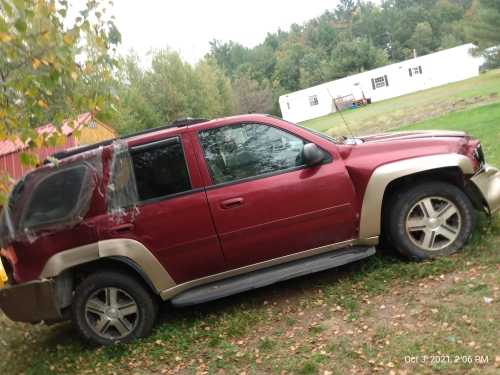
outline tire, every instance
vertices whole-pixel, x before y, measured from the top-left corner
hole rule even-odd
[[[388,222],[384,223],[393,246],[402,254],[416,260],[423,260],[452,254],[462,249],[472,233],[475,223],[475,210],[470,200],[464,192],[456,186],[443,182],[426,182],[410,188],[400,190],[392,199],[387,218]]]
[[[134,278],[123,273],[108,271],[90,274],[79,284],[75,291],[72,306],[72,319],[75,326],[83,338],[98,345],[107,345],[126,342],[146,336],[150,333],[154,325],[158,310],[157,300],[144,285]]]

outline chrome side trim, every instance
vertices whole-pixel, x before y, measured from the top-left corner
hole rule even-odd
[[[472,163],[470,159],[463,155],[457,154],[441,154],[407,159],[383,165],[377,168],[373,173],[368,183],[363,199],[360,222],[360,229],[359,234],[360,238],[366,238],[379,236],[381,228],[382,202],[385,190],[389,183],[401,177],[410,175],[421,172],[450,167],[459,167],[464,174],[473,174],[474,172]]]
[[[130,259],[138,265],[150,280],[157,292],[170,288],[176,285],[174,281],[157,259],[145,246],[136,240],[128,239],[112,239],[97,242],[67,250],[56,254],[49,258],[40,275],[41,279],[55,277],[61,274],[64,270],[102,258],[114,256],[122,256]]]
[[[163,300],[167,300],[184,291],[195,287],[235,276],[247,273],[261,269],[285,263],[315,255],[324,253],[338,249],[356,245],[376,245],[378,242],[378,237],[373,237],[360,240],[350,240],[336,243],[315,248],[292,254],[242,267],[230,270],[220,273],[200,278],[176,285],[160,292],[160,296]]]

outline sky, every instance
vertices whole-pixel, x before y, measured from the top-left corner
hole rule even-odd
[[[234,40],[247,47],[252,47],[262,42],[268,33],[280,29],[287,30],[292,23],[300,24],[323,13],[326,9],[333,10],[336,6],[339,0],[311,0],[307,1],[279,0],[204,0],[180,0],[176,1],[166,0],[115,0],[112,12],[116,17],[116,23],[122,35],[122,45],[119,52],[125,53],[131,49],[135,50],[143,60],[148,60],[147,55],[149,50],[168,47],[179,52],[186,61],[194,63],[204,56],[209,50],[209,41],[216,39],[224,41]],[[84,4],[85,0],[72,0],[73,7]]]

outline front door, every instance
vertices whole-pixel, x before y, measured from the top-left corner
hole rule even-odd
[[[243,266],[350,239],[354,236],[355,211],[353,207],[354,191],[343,163],[330,157],[321,165],[307,168],[302,161],[302,150],[306,141],[290,133],[276,127],[264,124],[244,123],[199,131],[200,144],[214,184],[206,189],[210,207],[228,266],[232,268]]]

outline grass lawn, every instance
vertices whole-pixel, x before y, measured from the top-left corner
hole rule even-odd
[[[68,323],[47,327],[12,323],[0,315],[0,374],[172,374],[229,374],[240,373],[253,374],[282,373],[310,374],[381,373],[387,374],[444,373],[498,374],[500,363],[500,252],[500,219],[498,215],[491,222],[480,214],[477,228],[470,243],[461,253],[433,261],[418,263],[410,262],[384,249],[375,256],[360,262],[195,307],[175,310],[163,305],[160,321],[151,337],[131,344],[97,349],[81,341]],[[478,101],[455,112],[405,125],[401,129],[464,129],[481,139],[489,162],[500,166],[500,103],[491,103],[488,93],[500,90],[500,71],[483,75],[474,83],[467,82],[432,90],[432,95],[445,101],[452,97],[466,100],[479,96],[484,99],[482,107]],[[394,100],[401,110],[414,111],[414,96]],[[383,117],[383,108],[388,111],[387,103],[380,103],[366,108]],[[363,109],[348,114],[354,124],[354,116],[365,117]],[[325,129],[318,121],[315,126]]]
[[[431,129],[456,130],[466,130],[468,133],[481,140],[486,154],[488,156],[488,160],[500,167],[500,102],[466,110],[450,113],[444,116],[401,127],[400,130]]]

